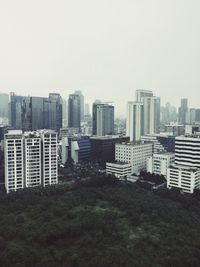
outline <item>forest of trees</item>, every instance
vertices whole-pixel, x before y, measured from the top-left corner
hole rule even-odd
[[[33,266],[41,267],[45,266],[82,267],[159,267],[163,266],[194,267],[200,266],[200,201],[189,196],[182,196],[177,192],[162,190],[155,193],[143,190],[136,184],[129,184],[119,183],[113,176],[107,177],[100,176],[95,178],[46,188],[27,189],[7,195],[1,194],[0,200],[0,266]]]

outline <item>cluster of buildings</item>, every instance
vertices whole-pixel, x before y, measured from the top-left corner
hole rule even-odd
[[[5,153],[5,184],[7,192],[21,188],[41,185],[45,186],[58,183],[58,164],[63,167],[70,158],[75,164],[82,161],[99,163],[106,167],[106,172],[120,178],[128,177],[132,175],[138,175],[141,171],[145,171],[166,177],[167,188],[177,187],[188,193],[193,193],[194,189],[200,187],[200,142],[200,122],[199,109],[189,109],[187,99],[182,99],[179,111],[168,103],[162,108],[160,98],[156,96],[149,90],[137,89],[135,96],[135,100],[127,102],[127,108],[126,125],[122,123],[116,127],[114,107],[110,102],[103,102],[96,100],[92,105],[92,111],[90,112],[89,104],[84,104],[84,97],[81,91],[76,91],[68,97],[67,102],[58,93],[50,93],[48,97],[18,96],[11,92],[10,96],[0,93],[0,141],[5,144],[1,146]]]

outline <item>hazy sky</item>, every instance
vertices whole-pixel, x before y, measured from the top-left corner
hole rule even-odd
[[[18,94],[47,96],[49,92],[60,92],[66,99],[68,94],[78,89],[82,90],[88,102],[98,99],[115,102],[117,114],[125,114],[127,101],[134,100],[134,92],[136,88],[152,89],[156,95],[161,96],[162,103],[170,101],[177,106],[181,97],[188,97],[190,106],[200,107],[200,0],[0,0],[0,92],[8,92],[13,91]]]

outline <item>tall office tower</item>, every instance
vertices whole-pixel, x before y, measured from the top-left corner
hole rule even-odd
[[[58,133],[61,127],[62,129],[62,102],[63,104],[62,97],[61,98],[60,94],[56,93],[50,93],[49,96],[49,100],[53,103],[54,103],[56,107],[55,108],[55,113],[56,121],[55,119],[56,124],[55,122],[55,127],[51,126],[48,128],[51,129],[56,130]]]
[[[85,116],[89,116],[90,114],[90,106],[87,102],[87,104],[85,104]]]
[[[114,106],[107,104],[102,104],[104,103],[98,104],[99,103],[94,103],[93,108],[93,114],[96,116],[92,118],[94,123],[93,126],[93,134],[99,136],[111,135],[114,134]]]
[[[127,107],[127,116],[126,131],[126,135],[129,136],[130,136],[130,141],[138,141],[141,139],[141,135],[143,135],[144,131],[144,110],[143,103],[141,102],[128,102]]]
[[[81,118],[81,121],[84,121],[84,114],[85,116],[84,111],[84,107],[85,109],[84,104],[84,97],[81,91],[80,90],[76,90],[74,94],[79,95],[80,99],[80,108],[81,116],[80,114]]]
[[[11,93],[10,96],[10,126],[14,129],[18,130],[22,129],[22,97],[20,96],[18,96],[13,93]]]
[[[175,164],[178,165],[183,165],[189,167],[193,167],[200,168],[200,140],[199,136],[192,137],[190,136],[179,136],[175,138]]]
[[[93,104],[92,109],[92,125],[93,129],[92,131],[93,135],[97,135],[97,105],[102,103],[101,102],[100,100],[96,100]]]
[[[20,128],[24,131],[30,131],[32,128],[32,122],[31,118],[32,116],[31,101],[31,97],[22,97],[21,108],[21,116],[22,128]]]
[[[179,107],[179,123],[184,125],[185,123],[186,125],[186,116],[188,109],[188,99],[183,98],[182,100],[181,98],[181,107]]]
[[[73,128],[78,128],[80,131],[80,127],[81,117],[80,118],[81,113],[80,108],[81,110],[81,105],[80,96],[77,94],[71,94],[69,95],[68,104],[68,127]]]
[[[157,133],[159,132],[160,120],[160,98],[158,97],[153,96],[153,92],[149,90],[138,89],[137,91],[136,89],[136,100],[137,102],[141,102],[143,103],[144,115],[144,134],[150,134]]]
[[[21,130],[14,130],[16,131],[12,131],[9,133],[4,135],[4,140],[5,162],[5,182],[6,192],[15,191],[18,189],[24,188],[24,152],[23,139],[23,135]]]
[[[68,125],[68,118],[67,105],[67,101],[64,99],[62,99],[62,128],[66,128]]]
[[[139,89],[137,89],[136,92],[136,102],[141,102],[144,97],[153,97],[153,92],[149,90]]]
[[[189,120],[190,118],[189,122],[190,124],[194,124],[196,121],[196,109],[192,108],[189,110]]]
[[[45,98],[41,97],[31,97],[32,116],[31,120],[32,122],[32,130],[36,130],[45,128],[44,125],[44,119],[45,121],[44,114],[44,102]]]
[[[144,108],[144,135],[158,133],[159,131],[160,119],[160,115],[156,113],[159,112],[160,112],[160,103],[159,98],[155,97],[143,97],[142,100]]]
[[[11,130],[4,136],[5,154],[5,184],[7,193],[17,190],[21,188],[38,186],[42,185],[45,186],[58,183],[57,155],[57,133],[52,130],[42,130],[34,132],[24,132],[24,135],[21,130]]]
[[[195,121],[199,123],[200,123],[200,109],[196,109],[196,110],[195,114],[196,112],[195,117]]]
[[[8,118],[9,116],[9,96],[8,94],[0,93],[0,117],[5,118],[9,119]]]

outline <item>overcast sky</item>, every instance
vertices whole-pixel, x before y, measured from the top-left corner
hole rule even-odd
[[[134,100],[134,91],[139,88],[152,89],[157,96],[161,96],[162,105],[168,101],[175,105],[179,105],[180,97],[188,97],[190,107],[200,107],[200,0],[194,0],[0,0],[0,92],[7,92],[13,91],[18,94],[47,96],[49,92],[60,92],[65,98],[75,90],[79,89],[83,91],[87,102],[99,99],[115,102],[117,114],[125,114],[127,101]]]

